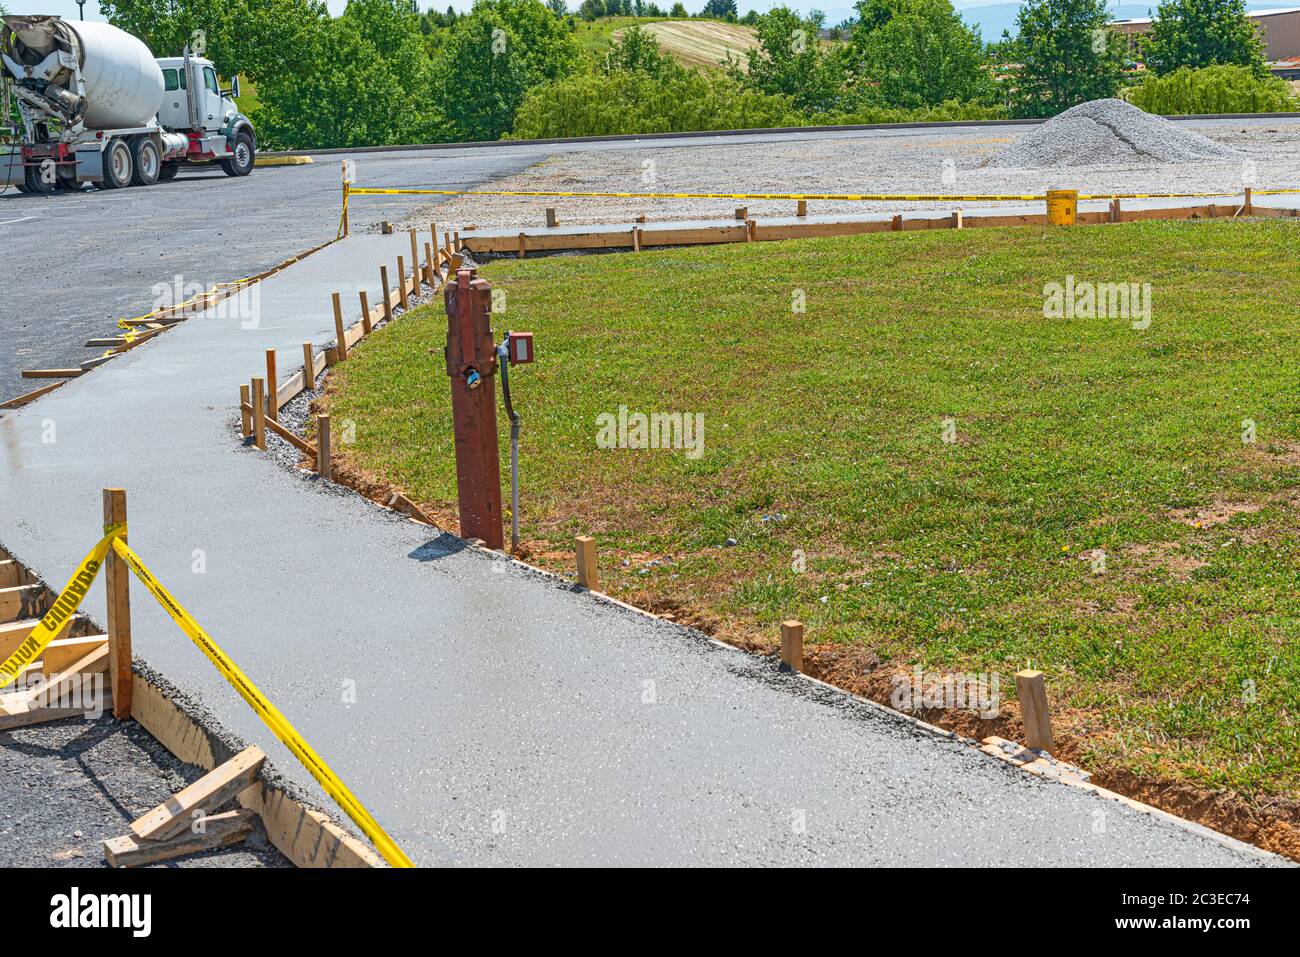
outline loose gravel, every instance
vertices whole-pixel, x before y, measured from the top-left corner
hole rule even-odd
[[[96,720],[71,719],[0,733],[0,867],[106,867],[100,842],[126,833],[131,822],[203,775],[203,770],[177,760],[138,724],[102,717]],[[235,847],[192,855],[159,865],[170,867],[288,867],[290,863],[269,843],[259,820],[248,840]]]
[[[744,144],[719,138],[716,145],[682,147],[644,146],[559,153],[519,173],[496,180],[484,189],[616,192],[692,192],[974,194],[1041,194],[1051,188],[1094,193],[1241,191],[1244,160],[1254,160],[1258,187],[1300,187],[1300,123],[1279,120],[1265,124],[1228,121],[1170,123],[1179,133],[1194,133],[1240,155],[1194,162],[1156,164],[1140,158],[1056,169],[1015,169],[990,166],[988,161],[1041,128],[1004,126],[962,130],[874,131],[858,135]],[[405,223],[426,229],[431,221],[444,229],[542,227],[545,207],[556,207],[561,225],[631,222],[642,213],[651,221],[732,218],[737,207],[746,206],[750,216],[762,218],[794,216],[794,201],[462,196],[435,205],[411,201]],[[978,209],[985,203],[893,201],[874,202],[809,201],[810,217],[922,210]]]
[[[1122,100],[1108,98],[1083,103],[1064,112],[1032,130],[991,158],[987,165],[994,168],[1037,169],[1144,164],[1178,164],[1221,159],[1239,159],[1242,155],[1237,149],[1210,139],[1158,116],[1154,116]]]

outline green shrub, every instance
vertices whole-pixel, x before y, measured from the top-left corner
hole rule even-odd
[[[1300,104],[1285,81],[1271,76],[1258,77],[1248,66],[1219,65],[1195,69],[1184,67],[1162,76],[1147,74],[1142,83],[1124,90],[1125,99],[1149,113],[1168,115],[1222,113],[1284,112],[1296,110]]]
[[[788,126],[801,124],[788,98],[743,89],[727,76],[680,70],[658,77],[639,72],[615,72],[609,75],[587,74],[536,87],[527,94],[516,115],[512,136],[516,138],[545,138]]]
[[[658,77],[635,71],[580,75],[534,88],[527,94],[516,115],[512,138],[541,138],[765,128],[770,127],[991,119],[1005,118],[1007,112],[1001,107],[948,101],[939,105],[915,110],[872,108],[851,112],[800,114],[789,97],[751,90],[726,74],[698,72],[675,68]]]

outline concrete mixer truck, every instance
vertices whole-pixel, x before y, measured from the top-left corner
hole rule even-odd
[[[66,21],[58,17],[5,15],[0,33],[0,76],[4,81],[4,105],[16,104],[22,127],[15,130],[24,173],[17,186],[25,192],[50,192],[91,183],[103,189],[145,186],[172,179],[184,164],[217,163],[229,176],[247,176],[255,166],[256,134],[250,121],[234,107],[240,88],[236,77],[230,90],[221,91],[213,64],[186,49],[182,56],[156,59],[141,40],[107,23]],[[7,108],[0,122],[10,120]]]

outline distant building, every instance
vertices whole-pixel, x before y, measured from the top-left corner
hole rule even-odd
[[[1265,59],[1273,63],[1291,60],[1300,56],[1300,7],[1247,12],[1246,16],[1254,23],[1265,43]],[[1111,22],[1109,26],[1118,32],[1130,35],[1145,34],[1151,32],[1152,22],[1151,18],[1135,18]]]

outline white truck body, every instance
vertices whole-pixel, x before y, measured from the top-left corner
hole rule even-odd
[[[64,21],[50,16],[5,16],[0,34],[0,59],[7,92],[16,101],[22,121],[20,151],[25,171],[20,190],[46,192],[90,182],[106,188],[151,184],[174,176],[181,164],[218,162],[229,176],[248,175],[255,161],[256,137],[251,123],[233,105],[239,83],[230,91],[221,92],[212,62],[190,54],[156,60],[142,41],[106,23]]]

